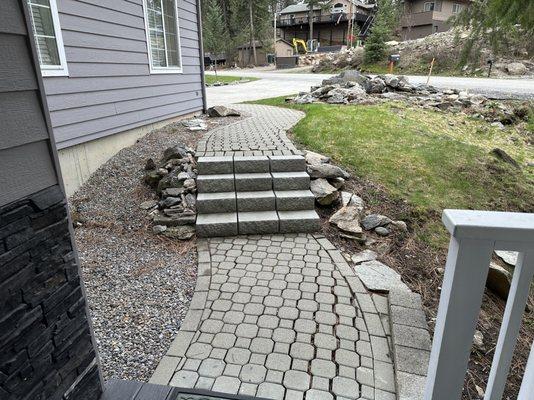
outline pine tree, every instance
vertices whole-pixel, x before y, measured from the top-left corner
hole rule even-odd
[[[226,53],[228,42],[228,36],[221,9],[217,0],[206,0],[205,9],[205,17],[203,23],[203,27],[204,51],[211,53],[215,59],[215,70],[216,72],[217,60],[217,56],[222,53]]]
[[[394,0],[380,0],[376,3],[378,8],[374,22],[367,39],[365,45],[364,62],[368,64],[377,62],[383,60],[385,56],[386,47],[385,43],[389,40],[398,22],[399,10],[397,2]]]

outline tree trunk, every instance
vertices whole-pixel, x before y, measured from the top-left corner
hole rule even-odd
[[[313,18],[314,14],[312,2],[311,4],[310,2],[308,15],[309,21],[309,41],[313,40],[314,26]]]
[[[250,38],[249,59],[250,62],[250,52],[252,49],[254,60],[254,65],[257,66],[257,56],[255,42],[254,28],[253,17],[253,4],[252,0],[249,0],[250,25]]]

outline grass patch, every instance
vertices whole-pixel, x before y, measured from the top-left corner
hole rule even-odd
[[[451,208],[534,212],[534,171],[518,170],[493,157],[489,152],[496,147],[502,148],[522,165],[528,160],[534,159],[534,151],[527,137],[514,128],[501,130],[481,121],[472,119],[460,114],[452,114],[407,107],[404,103],[344,106],[322,104],[296,105],[285,103],[284,98],[261,100],[257,103],[295,108],[306,112],[306,117],[293,128],[294,137],[306,148],[329,155],[339,164],[353,171],[356,175],[379,184],[394,198],[407,201],[413,211],[413,218],[420,238],[433,246],[444,247],[449,237],[436,219],[444,208]]]
[[[245,81],[249,81],[247,82],[258,80],[259,78],[246,77],[232,76],[226,76],[218,75],[217,77],[214,75],[205,75],[205,80],[206,84],[210,85],[213,84],[217,82],[228,83],[232,83],[244,80]]]

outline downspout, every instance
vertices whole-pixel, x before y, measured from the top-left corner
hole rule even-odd
[[[203,113],[207,113],[207,98],[206,94],[205,73],[204,57],[203,42],[202,25],[201,4],[201,0],[197,0],[196,3],[197,15],[197,19],[199,47],[201,78],[202,91],[203,103]]]

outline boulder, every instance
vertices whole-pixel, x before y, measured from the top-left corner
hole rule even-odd
[[[332,179],[337,178],[350,179],[350,174],[342,169],[334,165],[330,164],[311,164],[313,165],[308,165],[307,170],[312,179],[317,178]]]
[[[487,278],[486,285],[490,290],[496,294],[501,298],[505,300],[507,299],[510,289],[512,278],[512,274],[504,268],[495,263],[490,263],[490,267],[489,272]]]
[[[159,207],[163,209],[172,207],[181,203],[182,201],[180,197],[166,197],[166,198],[159,202]]]
[[[506,71],[511,75],[517,76],[521,75],[525,75],[529,73],[528,69],[523,63],[519,62],[512,62],[514,63],[509,63],[506,67]]]
[[[311,181],[310,185],[310,189],[314,195],[317,201],[321,205],[326,206],[332,204],[338,198],[339,194],[336,188],[330,185],[326,179],[317,179]]]
[[[186,158],[188,154],[189,150],[188,148],[182,145],[175,145],[177,146],[170,147],[165,150],[163,154],[163,161],[166,162],[171,159],[179,159]]]
[[[175,170],[170,173],[164,177],[160,180],[157,186],[157,193],[160,194],[166,189],[171,188],[178,188],[182,187],[184,181],[190,177],[187,173],[179,172]]]
[[[407,224],[403,221],[399,220],[397,221],[392,221],[390,227],[393,226],[403,232],[408,232],[408,229]]]
[[[310,104],[315,102],[317,100],[316,99],[313,95],[305,93],[294,98],[293,101],[296,104]]]
[[[311,165],[316,164],[320,164],[329,163],[331,159],[329,158],[331,157],[324,156],[320,154],[310,151],[306,151],[305,154],[305,160],[307,164]]]
[[[192,119],[185,121],[182,122],[183,125],[189,128],[190,131],[194,131],[207,130],[207,125],[205,121],[201,119],[195,118],[196,119]]]
[[[162,191],[162,196],[163,198],[170,197],[181,197],[182,193],[184,193],[184,189],[183,187],[179,187],[177,188],[168,188]]]
[[[329,222],[337,227],[341,230],[349,233],[353,235],[361,236],[363,235],[363,231],[359,223],[360,210],[356,207],[352,206],[344,206],[333,215],[330,217]]]
[[[238,117],[242,115],[237,111],[233,109],[225,107],[226,106],[216,106],[208,108],[207,113],[209,117],[223,117],[236,116]]]
[[[338,190],[343,188],[345,184],[345,180],[344,178],[338,177],[339,178],[328,179],[329,183],[337,189],[339,189]]]
[[[381,227],[389,225],[392,221],[391,219],[383,215],[377,214],[371,214],[362,219],[361,223],[364,229],[366,230],[370,230],[374,229],[378,227]]]
[[[520,167],[516,160],[514,159],[508,154],[503,150],[499,148],[495,148],[491,151],[491,155],[492,154],[504,162],[509,164],[513,166],[514,167],[519,169]]]

